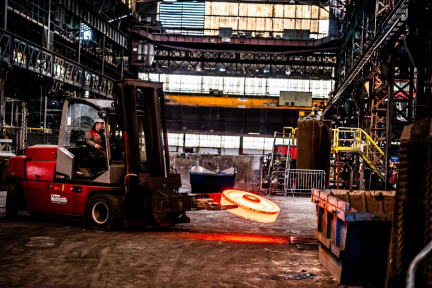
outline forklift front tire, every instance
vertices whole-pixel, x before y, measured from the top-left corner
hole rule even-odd
[[[87,220],[92,228],[96,230],[103,231],[107,231],[120,220],[121,211],[120,202],[115,196],[106,194],[97,194],[91,198],[86,212]]]
[[[17,216],[18,212],[18,184],[14,183],[9,183],[8,192],[7,190],[6,199],[6,217],[11,218],[13,218]]]

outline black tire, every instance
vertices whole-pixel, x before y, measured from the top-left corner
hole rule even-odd
[[[99,231],[107,231],[120,222],[121,218],[121,206],[120,202],[116,196],[101,193],[95,195],[89,200],[86,212],[86,217],[87,221],[92,228]]]
[[[6,197],[6,217],[11,218],[13,218],[17,216],[18,212],[18,197],[19,189],[18,184],[14,183],[9,183],[9,184]]]

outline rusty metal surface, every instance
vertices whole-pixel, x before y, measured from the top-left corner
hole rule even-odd
[[[312,192],[311,201],[316,204],[317,220],[317,228],[313,233],[320,243],[320,263],[342,284],[356,285],[363,284],[384,285],[390,235],[394,202],[394,197],[388,196],[382,196],[350,195],[334,195],[329,192],[325,192],[314,189]]]
[[[296,136],[297,138],[297,169],[305,169],[324,170],[326,174],[325,187],[329,187],[330,167],[330,155],[332,135],[331,128],[331,121],[313,120],[308,120],[298,120],[298,128]]]
[[[311,202],[315,203],[317,206],[334,215],[339,219],[346,222],[367,221],[392,221],[393,217],[394,206],[395,200],[394,196],[385,196],[382,194],[376,194],[370,191],[354,191],[350,193],[335,195],[328,191],[320,191],[316,189],[313,189],[311,197]]]
[[[432,130],[432,119],[418,120],[413,124],[405,127],[401,137],[400,164],[396,195],[395,212],[395,220],[393,225],[387,274],[387,287],[405,287],[405,279],[408,268],[411,262],[424,246],[432,240],[432,225],[431,221],[432,209]],[[428,287],[432,285],[432,262],[430,258],[420,266],[416,281],[417,287]]]

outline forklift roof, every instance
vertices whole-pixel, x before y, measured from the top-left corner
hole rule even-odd
[[[114,109],[112,105],[113,101],[114,100],[95,99],[89,99],[81,98],[69,97],[67,100],[71,103],[85,103],[90,104],[96,108],[99,108],[99,110],[103,109],[107,110]]]

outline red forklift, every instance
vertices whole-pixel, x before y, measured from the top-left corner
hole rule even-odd
[[[104,231],[117,224],[129,227],[136,226],[149,227],[172,226],[176,223],[188,223],[189,219],[184,212],[196,209],[218,210],[236,208],[236,205],[222,206],[210,199],[198,199],[186,193],[178,193],[181,185],[180,174],[170,174],[164,97],[161,83],[136,80],[121,80],[115,82],[113,90],[114,100],[68,98],[64,103],[58,145],[37,145],[28,147],[24,156],[18,156],[10,158],[8,168],[9,186],[6,202],[6,215],[13,218],[21,208],[32,215],[71,219],[88,222],[93,229]],[[93,147],[86,144],[85,139],[86,132],[91,129],[96,118],[102,118],[106,123],[104,133],[106,141],[104,156],[96,155]]]

